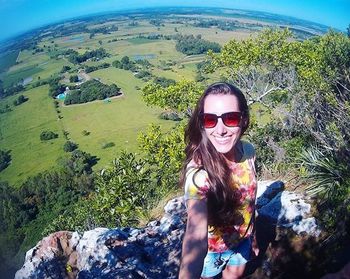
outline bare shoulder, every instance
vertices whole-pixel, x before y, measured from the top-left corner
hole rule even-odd
[[[208,175],[201,165],[191,160],[189,164],[187,166],[187,174],[192,180],[197,187],[201,187],[206,185],[208,181]]]

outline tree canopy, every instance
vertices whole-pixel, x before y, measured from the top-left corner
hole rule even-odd
[[[67,95],[64,101],[66,105],[82,103],[90,102],[96,100],[102,100],[109,97],[121,95],[120,89],[116,84],[108,85],[104,84],[96,80],[89,80],[82,84],[79,89],[71,90]]]
[[[188,55],[201,54],[203,54],[210,50],[214,52],[219,52],[221,48],[221,47],[218,43],[214,42],[212,42],[202,39],[200,35],[199,35],[195,37],[192,35],[177,35],[179,36],[175,36],[176,42],[177,40],[176,46],[176,50]]]

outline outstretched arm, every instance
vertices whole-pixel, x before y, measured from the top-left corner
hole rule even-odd
[[[207,204],[205,199],[199,200],[195,200],[189,199],[187,202],[187,208],[188,216],[186,230],[185,235],[183,241],[182,254],[182,258],[180,268],[179,279],[195,279],[200,278],[203,266],[203,262],[207,252],[208,246],[208,242],[207,237],[208,237],[207,208]]]

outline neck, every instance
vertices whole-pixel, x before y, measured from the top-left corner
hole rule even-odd
[[[243,149],[242,142],[240,141],[238,141],[229,153],[225,154],[226,160],[227,158],[228,163],[235,163],[240,162],[243,156]]]

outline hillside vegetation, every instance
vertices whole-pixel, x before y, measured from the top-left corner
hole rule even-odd
[[[182,165],[184,145],[183,136],[189,113],[205,87],[214,80],[223,79],[237,84],[247,96],[252,108],[251,126],[246,136],[256,147],[259,178],[275,177],[287,180],[287,187],[294,188],[301,185],[315,201],[317,214],[325,233],[320,251],[328,255],[322,261],[314,254],[305,255],[305,261],[318,261],[318,268],[305,271],[314,276],[321,276],[335,266],[332,262],[343,240],[348,237],[349,213],[350,103],[350,39],[343,34],[331,31],[323,35],[297,40],[289,30],[267,29],[243,40],[239,38],[221,41],[220,52],[210,51],[186,63],[186,56],[176,50],[176,42],[168,38],[133,40],[142,32],[181,32],[186,26],[170,19],[158,22],[141,19],[120,23],[117,28],[92,28],[84,23],[58,28],[54,36],[35,41],[30,53],[23,51],[4,79],[1,104],[0,149],[11,156],[0,174],[0,226],[5,229],[0,233],[1,270],[18,267],[23,259],[23,253],[45,235],[56,230],[86,230],[101,226],[137,226],[139,222],[150,218],[150,211],[163,198],[171,192],[178,191],[178,175]],[[95,67],[88,75],[106,85],[113,85],[121,89],[123,96],[106,103],[102,101],[76,105],[63,106],[62,101],[53,99],[50,90],[56,77],[60,88],[81,86],[70,81],[70,76],[79,74],[87,67]],[[147,82],[132,70],[114,66],[112,62],[139,55],[150,62],[142,65],[150,74]],[[18,90],[28,100],[17,106],[12,105],[19,97],[10,89],[18,85],[10,81],[26,77],[20,75],[28,68],[19,61],[26,61],[39,71],[32,73],[33,81]],[[111,56],[95,59],[88,59],[74,64],[67,61],[63,49],[76,48],[76,57],[102,46]],[[214,36],[217,29],[192,26],[193,34],[205,30],[203,38]],[[164,111],[176,115],[177,122],[158,119],[159,114]],[[42,131],[50,131],[59,136],[40,141]],[[35,64],[33,56],[39,59],[54,59],[54,63]],[[81,40],[80,46],[61,35],[65,32],[72,35],[71,39]],[[98,67],[104,63],[109,63],[109,67]],[[135,64],[138,59],[130,58]]]

